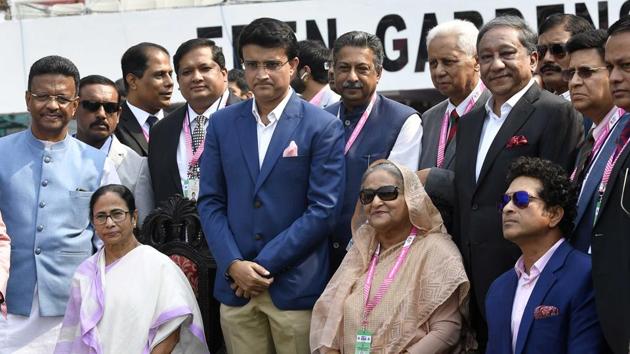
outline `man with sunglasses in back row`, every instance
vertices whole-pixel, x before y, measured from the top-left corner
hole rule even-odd
[[[151,186],[151,178],[146,157],[142,157],[129,147],[121,143],[114,134],[118,124],[121,112],[121,101],[119,93],[114,82],[107,78],[99,75],[90,75],[80,80],[79,87],[79,105],[75,114],[77,122],[77,131],[76,138],[85,143],[105,153],[113,163],[122,184],[129,188],[134,194],[139,215],[138,220],[140,226],[144,218],[153,208],[153,192]]]

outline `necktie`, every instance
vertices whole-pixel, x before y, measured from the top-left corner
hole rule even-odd
[[[456,109],[453,109],[451,113],[449,118],[450,122],[449,124],[450,126],[447,137],[447,144],[450,143],[450,142],[455,135],[457,131],[457,127],[459,118],[460,118],[458,113],[457,113]]]
[[[146,121],[149,126],[149,131],[150,131],[152,127],[158,120],[158,118],[152,115],[148,117]]]
[[[199,116],[195,119],[197,123],[193,131],[192,136],[192,143],[193,153],[195,153],[200,145],[203,144],[205,133],[205,125],[207,118],[204,116]],[[197,162],[194,166],[189,166],[188,175],[189,179],[199,179],[199,165]]]
[[[576,172],[575,176],[578,183],[582,183],[584,177],[584,172],[588,170],[588,166],[592,157],[592,152],[594,145],[595,139],[594,141],[593,130],[591,129],[588,134],[586,141],[582,147],[579,154],[576,166]]]

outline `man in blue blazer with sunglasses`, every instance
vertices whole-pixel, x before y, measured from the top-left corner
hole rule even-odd
[[[561,167],[549,161],[538,158],[521,157],[512,165],[508,174],[509,185],[501,204],[504,237],[518,246],[522,253],[514,268],[503,274],[492,283],[486,299],[486,315],[488,326],[488,341],[486,354],[567,353],[599,354],[604,350],[604,342],[595,306],[594,292],[591,276],[591,261],[589,256],[576,250],[565,240],[564,235],[571,231],[576,213],[576,197],[575,188]]]

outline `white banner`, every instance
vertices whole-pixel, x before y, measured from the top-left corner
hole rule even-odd
[[[630,12],[630,0],[594,1],[568,1],[536,0],[525,2],[518,0],[506,0],[466,2],[459,0],[425,1],[413,0],[306,0],[298,1],[222,5],[218,6],[58,17],[0,22],[0,47],[3,51],[1,58],[0,113],[25,112],[24,94],[27,84],[28,71],[32,63],[43,56],[55,54],[69,58],[78,66],[81,75],[100,74],[115,80],[121,77],[120,59],[125,50],[132,45],[145,41],[161,44],[173,54],[181,42],[200,36],[211,38],[224,49],[228,69],[232,69],[234,61],[233,38],[244,25],[259,17],[274,17],[289,23],[295,28],[298,39],[321,39],[330,47],[335,37],[352,30],[362,30],[379,35],[384,43],[386,55],[385,72],[379,86],[379,91],[400,91],[432,88],[426,61],[426,32],[436,24],[458,18],[468,19],[480,25],[501,13],[514,13],[522,16],[536,29],[542,19],[554,12],[564,12],[587,17],[597,28],[606,28],[621,16]],[[183,100],[176,89],[173,102]]]

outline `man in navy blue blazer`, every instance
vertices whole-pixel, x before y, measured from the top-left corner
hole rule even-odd
[[[596,311],[591,273],[591,261],[589,256],[572,248],[563,236],[571,231],[576,213],[576,190],[561,167],[549,161],[536,158],[521,157],[513,163],[508,174],[508,188],[500,203],[503,219],[503,233],[505,238],[515,243],[523,252],[513,269],[503,274],[492,283],[486,298],[486,315],[488,326],[487,354],[566,353],[600,354],[604,349],[604,341]]]
[[[290,88],[291,77],[298,66],[297,41],[291,27],[276,19],[262,18],[254,21],[242,30],[239,40],[239,52],[246,78],[255,98],[228,107],[213,114],[208,126],[200,169],[201,178],[198,208],[209,247],[216,260],[217,268],[214,296],[221,302],[220,319],[228,353],[308,353],[311,309],[327,283],[329,262],[328,238],[337,220],[345,183],[344,138],[342,124],[336,117],[300,99]]]

